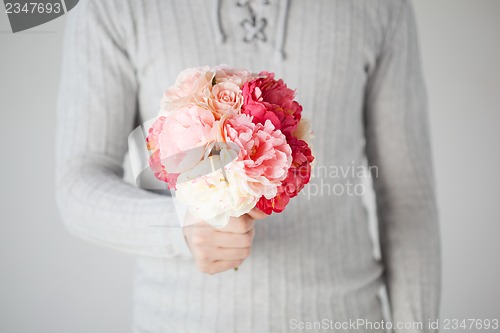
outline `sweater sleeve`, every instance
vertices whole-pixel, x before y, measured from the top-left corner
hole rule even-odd
[[[427,326],[428,320],[437,318],[439,307],[441,270],[439,229],[428,122],[426,94],[422,75],[414,14],[410,2],[400,1],[388,25],[376,68],[369,78],[366,93],[365,122],[367,153],[373,176],[376,195],[382,254],[384,263],[387,288],[391,305],[393,322],[418,322],[423,324],[422,332],[430,331]],[[413,330],[401,330],[408,333]]]
[[[84,239],[134,254],[153,257],[190,258],[190,253],[179,225],[171,197],[157,194],[139,189],[126,183],[123,179],[124,172],[122,166],[127,149],[127,137],[133,128],[136,115],[138,85],[133,65],[126,51],[123,33],[113,18],[118,15],[109,6],[107,1],[83,1],[68,14],[63,51],[62,73],[57,108],[56,197],[62,219],[69,230]]]

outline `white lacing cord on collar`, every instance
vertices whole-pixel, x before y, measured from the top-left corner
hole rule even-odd
[[[276,59],[285,60],[286,56],[284,49],[284,44],[286,36],[287,26],[287,22],[289,6],[289,0],[280,0],[280,4],[276,35],[275,54]]]
[[[215,0],[214,13],[214,32],[216,37],[216,41],[219,45],[220,44],[224,43],[226,39],[226,35],[222,25],[221,18],[221,0]]]
[[[267,20],[264,14],[265,10],[265,6],[270,4],[269,0],[238,0],[236,4],[237,6],[246,8],[250,17],[246,18],[241,21],[241,25],[244,29],[245,34],[243,40],[244,42],[249,43],[258,40],[265,42],[267,41],[267,37],[265,31],[267,24]]]
[[[265,42],[267,39],[264,32],[267,22],[265,18],[260,15],[263,11],[262,7],[269,4],[270,0],[237,0],[236,5],[242,7],[247,7],[249,10],[251,15],[251,19],[246,19],[242,21],[242,25],[245,30],[245,34],[244,41],[249,42],[258,39]],[[284,60],[286,56],[284,49],[284,45],[286,36],[288,13],[290,2],[290,0],[279,0],[280,2],[278,19],[276,32],[275,47],[275,56],[277,60]],[[217,43],[225,43],[226,35],[222,26],[221,17],[221,4],[222,0],[215,0],[214,13],[214,28]]]

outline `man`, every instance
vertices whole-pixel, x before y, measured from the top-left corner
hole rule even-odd
[[[138,255],[135,289],[134,332],[289,332],[297,322],[312,323],[327,319],[339,322],[361,319],[372,322],[383,321],[382,308],[376,293],[387,284],[393,322],[423,322],[422,332],[430,331],[424,323],[437,317],[440,283],[439,237],[425,99],[412,7],[408,0],[352,1],[250,0],[84,1],[69,13],[59,102],[58,163],[58,200],[63,219],[70,230],[80,237]],[[183,68],[224,63],[253,70],[271,70],[294,88],[316,135],[314,143],[316,169],[360,165],[365,158],[378,169],[374,177],[383,261],[374,260],[362,197],[331,191],[334,186],[361,183],[359,175],[349,173],[340,178],[327,175],[314,176],[310,186],[322,189],[317,194],[293,199],[285,212],[254,222],[263,215],[257,211],[231,221],[227,228],[215,231],[206,227],[179,229],[172,199],[133,187],[124,182],[122,165],[127,149],[127,136],[137,123],[155,117],[161,95]],[[384,331],[358,326],[357,331]]]

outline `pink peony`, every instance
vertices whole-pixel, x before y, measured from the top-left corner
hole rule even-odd
[[[260,72],[259,77],[244,84],[242,88],[244,99],[244,103],[242,107],[242,113],[253,116],[253,122],[262,124],[269,119],[276,129],[280,130],[288,137],[296,129],[297,125],[301,118],[302,106],[294,100],[295,94],[293,90],[289,89],[282,80],[274,80],[274,73]]]
[[[158,149],[158,138],[162,130],[165,121],[165,117],[163,116],[159,116],[148,131],[148,135],[146,139],[147,145],[147,149],[149,150],[153,150]]]
[[[148,131],[148,135],[146,139],[147,145],[148,150],[152,151],[151,155],[149,159],[149,163],[150,167],[156,178],[164,182],[168,183],[169,188],[175,188],[175,185],[178,174],[172,174],[167,173],[163,164],[160,157],[160,152],[158,143],[158,139],[163,127],[166,118],[163,116],[159,116]]]
[[[168,175],[163,164],[161,163],[160,154],[159,156],[158,138],[162,130],[165,119],[165,117],[161,116],[156,119],[151,128],[149,128],[148,135],[146,139],[147,145],[148,150],[152,151],[152,153],[149,160],[149,164],[156,178],[167,183]]]
[[[291,166],[288,170],[286,179],[282,183],[280,187],[278,187],[276,196],[271,199],[265,198],[263,195],[257,203],[257,208],[270,215],[272,211],[279,213],[283,211],[290,200],[292,198],[298,195],[298,194],[310,180],[311,174],[311,164],[314,159],[312,155],[311,150],[306,142],[293,137],[289,137],[288,142],[292,150],[292,156],[293,160]]]
[[[240,149],[238,160],[241,164],[252,189],[257,193],[266,197],[270,198],[274,196],[277,188],[286,177],[287,173],[292,161],[291,152],[291,148],[287,143],[286,138],[280,131],[275,129],[271,122],[267,121],[263,124],[254,124],[248,115],[240,115],[226,120],[224,127],[224,132],[226,136],[226,140],[236,143]]]
[[[156,178],[164,182],[168,183],[168,188],[170,189],[174,188],[175,190],[177,179],[179,175],[178,173],[169,173],[165,170],[165,166],[162,163],[160,157],[160,150],[155,150],[151,155],[149,160],[149,164]]]
[[[174,155],[185,152],[209,142],[214,134],[212,130],[215,122],[215,118],[211,111],[200,107],[196,105],[188,105],[178,108],[167,115],[164,122],[162,129],[158,137],[158,144],[162,161],[167,158]]]
[[[169,183],[169,188],[175,187],[175,183],[178,176],[178,170],[172,171],[172,169],[177,169],[188,168],[198,161],[194,155],[198,154],[193,149],[214,140],[220,131],[219,126],[214,126],[216,122],[214,117],[211,111],[194,105],[188,105],[177,109],[164,116],[160,116],[153,124],[146,139],[148,150],[152,151],[149,161],[150,166],[155,176],[160,180]],[[203,155],[203,150],[200,150],[200,159]]]

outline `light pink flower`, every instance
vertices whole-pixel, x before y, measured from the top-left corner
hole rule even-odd
[[[164,182],[168,183],[168,188],[175,188],[177,178],[179,174],[171,173],[167,173],[164,165],[161,160],[158,139],[162,131],[165,120],[165,116],[159,116],[148,131],[148,135],[146,139],[147,145],[147,149],[151,151],[151,155],[149,159],[149,163],[150,167],[156,178]]]
[[[215,79],[217,83],[224,82],[229,82],[233,83],[237,85],[241,88],[243,84],[250,80],[254,79],[257,75],[249,71],[242,69],[238,69],[229,67],[225,65],[221,65],[215,68]]]
[[[213,130],[215,119],[211,111],[200,107],[196,105],[188,105],[178,108],[166,115],[161,132],[158,136],[158,144],[160,152],[160,156],[162,161],[167,158],[177,154],[182,153],[211,141],[214,135]]]
[[[148,131],[148,135],[146,139],[147,145],[147,149],[150,150],[154,150],[158,149],[158,138],[162,130],[165,121],[165,117],[163,116],[159,116],[154,122],[151,127]]]
[[[235,84],[228,81],[218,83],[212,87],[211,95],[207,100],[207,104],[210,109],[214,112],[216,118],[219,119],[223,116],[231,117],[240,113],[241,107],[243,103],[243,98],[240,87]]]
[[[239,115],[225,121],[224,126],[224,131],[227,140],[236,143],[240,149],[238,160],[242,165],[251,187],[256,193],[260,193],[268,198],[272,198],[276,193],[276,189],[287,176],[287,171],[291,164],[292,160],[290,147],[287,143],[286,138],[280,131],[275,129],[271,122],[267,121],[263,124],[254,124],[250,116],[246,115]]]
[[[200,67],[196,68],[192,68],[182,71],[177,78],[175,85],[168,87],[161,100],[161,110],[164,113],[171,111],[180,106],[197,102],[201,100],[201,101],[209,95],[212,85],[212,81],[215,74],[209,67]]]

